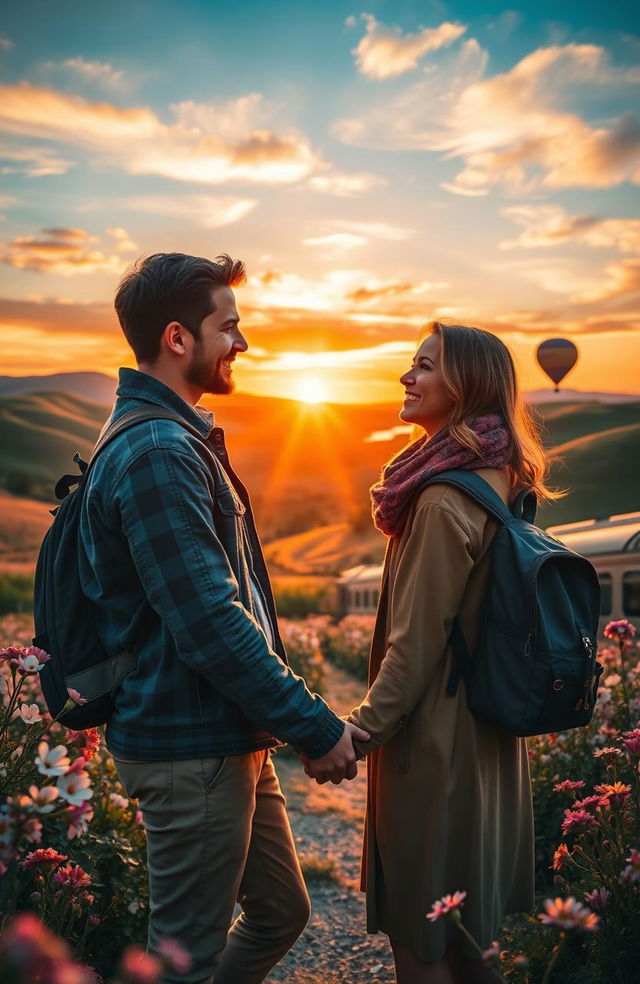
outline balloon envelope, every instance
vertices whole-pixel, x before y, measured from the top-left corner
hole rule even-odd
[[[575,364],[579,353],[574,343],[567,339],[548,339],[539,345],[537,351],[537,359],[540,366],[550,379],[557,385],[566,375]]]

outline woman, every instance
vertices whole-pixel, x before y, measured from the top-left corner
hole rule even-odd
[[[490,549],[497,522],[462,491],[442,483],[423,488],[425,479],[449,468],[476,470],[508,504],[524,486],[544,497],[552,496],[544,483],[548,463],[531,419],[518,401],[515,369],[509,352],[497,337],[479,329],[433,322],[402,382],[406,392],[400,418],[425,432],[385,466],[381,481],[371,489],[374,522],[389,538],[371,655],[368,694],[348,719],[371,734],[371,741],[357,749],[368,756],[369,791],[363,857],[363,886],[367,893],[368,931],[388,933],[393,951],[398,984],[469,984],[496,980],[495,974],[464,945],[459,931],[447,919],[427,920],[434,900],[460,889],[468,892],[461,913],[463,922],[483,947],[489,946],[506,913],[527,910],[533,906],[534,847],[531,794],[526,743],[474,718],[467,707],[463,680],[455,697],[446,692],[452,661],[448,635],[456,615],[470,651],[475,647],[490,568]]]

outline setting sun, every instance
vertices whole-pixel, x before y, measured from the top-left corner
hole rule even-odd
[[[298,401],[310,404],[317,404],[327,401],[327,388],[323,381],[316,377],[312,377],[300,382],[297,387],[295,397]]]

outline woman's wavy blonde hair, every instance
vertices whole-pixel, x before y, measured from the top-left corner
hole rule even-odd
[[[549,458],[542,444],[538,428],[529,410],[520,397],[515,366],[509,350],[498,337],[487,331],[473,327],[433,321],[426,326],[422,341],[431,334],[438,334],[441,339],[441,364],[445,386],[453,403],[448,422],[450,433],[461,444],[477,454],[479,448],[476,436],[467,422],[478,416],[497,412],[502,416],[511,438],[512,453],[509,465],[513,485],[532,489],[541,501],[559,498],[563,493],[552,490],[546,485],[550,464]]]

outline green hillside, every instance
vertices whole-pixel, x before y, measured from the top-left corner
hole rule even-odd
[[[0,486],[18,494],[49,501],[53,498],[52,486],[64,471],[75,471],[72,456],[77,450],[84,456],[89,454],[101,426],[108,413],[108,408],[59,392],[0,398]]]
[[[553,449],[561,459],[553,463],[550,483],[552,487],[568,489],[570,493],[563,499],[548,504],[539,512],[539,523],[545,526],[591,518],[605,518],[612,515],[640,510],[640,495],[638,491],[638,462],[640,458],[640,422],[636,411],[636,422],[575,439]]]
[[[543,422],[543,438],[547,447],[555,447],[585,436],[606,431],[636,423],[640,420],[640,400],[639,402],[615,404],[573,402],[558,404],[540,404],[536,409]]]

